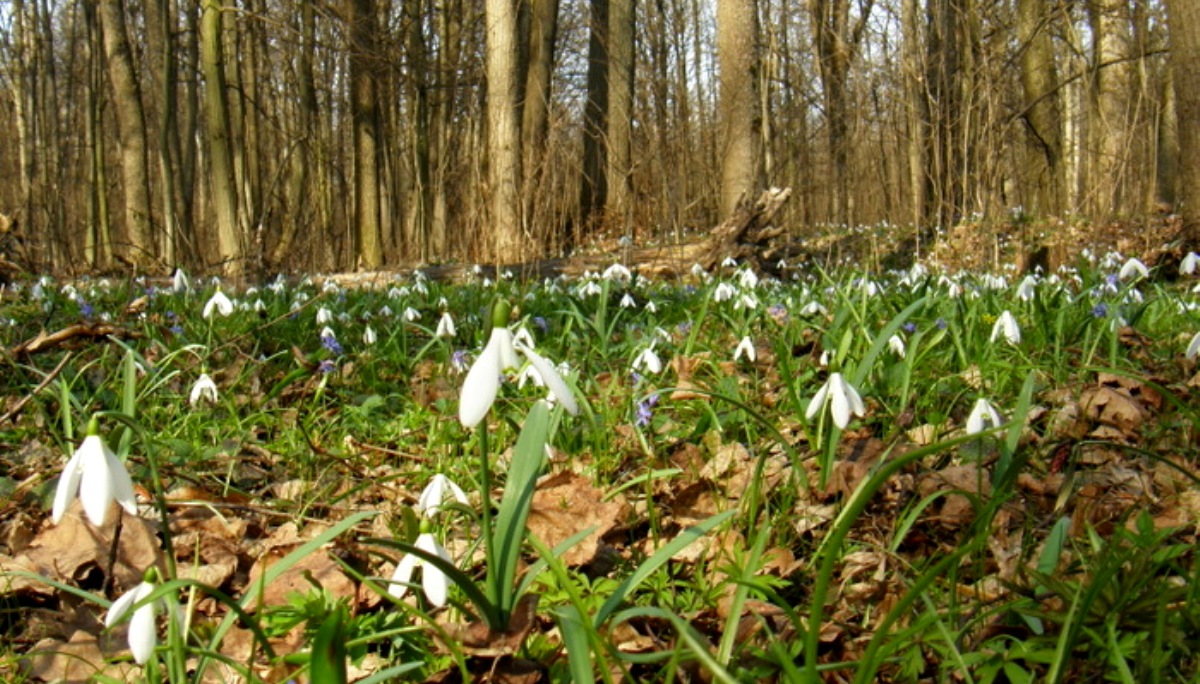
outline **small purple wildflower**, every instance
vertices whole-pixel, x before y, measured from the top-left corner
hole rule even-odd
[[[169,328],[170,332],[175,335],[178,336],[183,334],[183,327],[177,323]]]
[[[906,322],[902,327],[905,332],[909,334],[916,332],[917,328],[916,324],[912,322]]]
[[[943,318],[940,317],[936,320],[935,324],[939,330],[945,330],[948,326],[947,321]]]
[[[536,327],[540,329],[543,334],[546,334],[549,330],[549,325],[547,321],[544,317],[540,316],[534,316],[532,320]]]
[[[1098,319],[1107,317],[1109,311],[1108,306],[1105,302],[1100,302],[1093,307],[1091,311],[1093,317]]]
[[[324,348],[334,354],[339,355],[343,353],[343,349],[339,342],[332,336],[321,336],[321,343]]]
[[[465,372],[469,367],[468,358],[466,350],[458,349],[453,352],[451,356],[451,365],[458,373]]]
[[[328,374],[333,372],[336,370],[336,366],[334,362],[330,359],[325,359],[320,362],[318,369],[322,374]]]
[[[95,310],[93,306],[81,297],[77,301],[81,316],[86,319],[90,319],[95,317]]]
[[[648,397],[643,401],[639,403],[636,409],[637,415],[636,423],[638,427],[646,427],[650,422],[653,416],[653,409],[658,402],[659,395],[653,394]]]
[[[690,321],[685,321],[680,323],[676,326],[677,332],[682,335],[686,335],[691,331],[692,325]]]

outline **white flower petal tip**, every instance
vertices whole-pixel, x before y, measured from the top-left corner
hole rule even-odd
[[[965,429],[967,434],[976,434],[1000,425],[1004,422],[994,407],[985,398],[981,398],[976,401],[966,422]]]
[[[189,398],[189,404],[194,407],[202,401],[206,401],[214,405],[218,400],[218,389],[215,383],[208,374],[204,373],[198,378],[192,387]]]
[[[1149,276],[1149,271],[1145,264],[1137,258],[1129,258],[1122,266],[1118,275],[1120,280],[1128,280],[1132,278],[1145,278]]]
[[[1191,340],[1185,353],[1186,358],[1190,360],[1196,358],[1200,353],[1200,333],[1196,333]]]
[[[168,610],[166,601],[160,598],[145,604],[135,609],[130,620],[127,642],[136,663],[142,665],[149,661],[157,647],[158,639],[157,616],[159,612]],[[133,606],[151,594],[155,588],[155,584],[143,581],[122,596],[110,606],[105,622],[105,627],[110,628],[121,620]]]
[[[431,480],[420,495],[417,506],[417,510],[430,518],[434,517],[441,511],[441,507],[448,497],[461,504],[465,505],[469,502],[464,492],[458,485],[442,474],[438,473]]]
[[[811,420],[819,412],[827,401],[830,405],[830,410],[834,425],[843,430],[849,423],[851,416],[865,417],[865,406],[860,396],[854,388],[839,372],[833,372],[811,401],[806,411],[806,418]]]
[[[997,339],[1002,336],[1008,344],[1015,346],[1021,343],[1021,331],[1018,323],[1013,315],[1010,311],[1004,310],[1000,315],[995,322],[992,329],[990,337],[990,342],[994,343]]]
[[[744,336],[735,349],[733,359],[735,362],[739,360],[744,356],[749,362],[754,363],[757,358],[757,352],[752,340],[749,336]]]
[[[231,315],[234,309],[233,303],[222,291],[217,289],[205,305],[202,311],[202,317],[210,321],[215,313],[223,317]]]
[[[88,519],[94,526],[103,527],[107,521],[112,502],[116,501],[123,509],[132,515],[137,515],[136,497],[131,479],[124,465],[97,435],[89,435],[82,442],[64,469],[58,484],[52,511],[52,521],[57,524],[62,518],[74,498],[79,498]]]
[[[439,607],[445,606],[448,597],[449,579],[443,571],[415,554],[407,554],[399,561],[391,578],[392,583],[388,590],[389,594],[398,599],[406,595],[413,573],[418,567],[422,569],[422,589],[430,604]],[[413,544],[416,548],[435,555],[449,563],[454,562],[447,550],[429,533],[421,533]]]

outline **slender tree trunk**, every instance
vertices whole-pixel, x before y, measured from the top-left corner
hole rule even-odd
[[[1059,215],[1063,208],[1062,120],[1058,92],[1059,81],[1050,29],[1052,8],[1046,0],[1017,0],[1017,32],[1021,50],[1019,62],[1027,128],[1027,157],[1031,174],[1029,181],[1034,190],[1031,204],[1025,208],[1035,215]]]
[[[917,251],[920,252],[922,231],[925,226],[929,193],[929,187],[926,172],[927,130],[929,118],[925,87],[925,69],[922,57],[923,36],[920,7],[920,0],[903,0],[902,12],[903,40],[903,69],[905,89],[905,109],[907,164],[907,196],[910,216],[917,238]]]
[[[1200,250],[1200,69],[1196,69],[1200,61],[1200,5],[1192,0],[1167,0],[1169,19],[1171,66],[1175,90],[1175,106],[1179,147],[1179,204],[1183,220],[1182,243],[1186,250]]]
[[[1089,21],[1092,33],[1093,99],[1089,125],[1091,156],[1089,185],[1092,193],[1091,205],[1093,216],[1097,218],[1125,212],[1128,178],[1128,150],[1132,120],[1130,114],[1134,82],[1131,64],[1128,60],[1131,46],[1130,26],[1127,0],[1090,0],[1088,4]]]
[[[491,195],[492,259],[498,263],[515,263],[523,260],[525,253],[520,213],[521,156],[520,145],[520,119],[518,113],[518,79],[516,13],[512,0],[487,0],[485,4],[488,144],[488,184]]]
[[[547,137],[558,22],[559,0],[526,0],[528,4],[529,28],[528,34],[527,67],[521,105],[521,134],[523,153],[522,168],[525,175],[525,216],[527,221],[535,219],[536,201],[540,196],[545,203],[544,194],[528,190],[540,187],[541,181],[546,174],[544,165],[548,144]]]
[[[740,203],[754,201],[752,196],[759,181],[761,157],[761,139],[757,131],[756,110],[758,99],[755,86],[760,65],[757,58],[758,37],[756,0],[720,0],[717,5],[717,50],[720,72],[720,105],[723,140],[721,194],[721,218],[725,219],[732,215]]]
[[[375,0],[351,0],[351,45],[350,60],[352,109],[354,136],[354,210],[357,241],[357,266],[367,269],[377,269],[383,262],[380,225],[379,138],[378,85],[373,60],[377,59],[376,51]]]
[[[123,0],[99,0],[99,17],[104,40],[105,53],[119,133],[122,176],[125,204],[125,239],[117,256],[135,267],[143,267],[153,263],[155,255],[151,238],[150,203],[146,130],[140,87],[127,35]]]
[[[238,204],[229,131],[229,110],[225,89],[225,80],[222,0],[203,0],[200,45],[204,86],[205,131],[208,146],[210,187],[213,197],[217,238],[217,255],[223,273],[230,277],[239,277],[244,271],[244,241],[238,217]]]
[[[606,173],[605,223],[623,235],[628,234],[632,226],[633,191],[632,174],[632,145],[634,110],[635,44],[635,0],[609,0],[608,91],[608,110],[606,120]]]
[[[111,267],[112,254],[110,217],[106,191],[107,179],[105,168],[104,139],[101,96],[104,86],[103,48],[95,5],[83,2],[82,6],[88,37],[88,69],[89,83],[86,93],[87,122],[86,137],[89,154],[88,222],[85,234],[84,257],[89,268],[104,271]]]
[[[286,195],[286,216],[282,217],[281,234],[272,251],[269,261],[273,267],[280,267],[293,249],[297,235],[305,229],[312,230],[311,221],[313,201],[310,169],[317,155],[319,137],[316,128],[318,109],[314,76],[314,65],[313,58],[316,40],[315,0],[303,0],[300,7],[299,45],[296,56],[297,102],[297,115],[293,144],[298,146],[289,157],[289,172]]]

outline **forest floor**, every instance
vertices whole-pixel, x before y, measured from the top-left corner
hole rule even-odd
[[[883,269],[903,236],[868,230],[850,238],[810,236],[777,281],[735,265],[692,275],[683,249],[601,243],[535,277],[489,277],[470,268],[266,283],[234,292],[225,316],[212,283],[177,289],[133,282],[25,280],[0,301],[0,573],[0,677],[8,681],[314,681],[904,681],[1194,681],[1200,670],[1200,392],[1197,275],[1180,272],[1169,220],[1093,228],[1021,225],[947,235],[935,254],[943,269]],[[516,306],[509,325],[535,339],[537,354],[561,364],[567,390],[547,411],[538,388],[513,372],[478,428],[463,426],[462,408],[481,399],[467,369],[486,357],[493,300],[499,296]],[[103,523],[73,504],[55,524],[50,513],[67,463],[93,420],[135,483],[134,514],[110,505]],[[183,630],[159,613],[158,649],[141,665],[128,654],[147,629],[108,615],[150,568],[157,596],[183,608]],[[417,551],[427,533],[451,559],[448,603],[437,594],[435,564]],[[440,474],[466,491],[431,511],[427,490]],[[397,569],[419,558],[424,566],[403,598],[393,597]],[[613,263],[647,267],[669,260],[684,266],[659,277],[632,276]],[[94,469],[77,484],[86,505],[99,492]],[[1041,274],[1029,260],[1046,245]]]

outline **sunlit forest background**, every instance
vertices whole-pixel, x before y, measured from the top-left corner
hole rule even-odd
[[[7,256],[33,271],[166,272],[177,266],[229,274],[370,269],[403,264],[475,260],[511,262],[561,255],[601,239],[628,236],[638,244],[672,243],[703,234],[764,188],[786,187],[794,193],[778,220],[793,236],[887,224],[917,247],[957,225],[1050,219],[1088,225],[1193,211],[1197,109],[1200,44],[1196,2],[1189,0],[537,0],[9,0],[0,4],[0,201]]]

